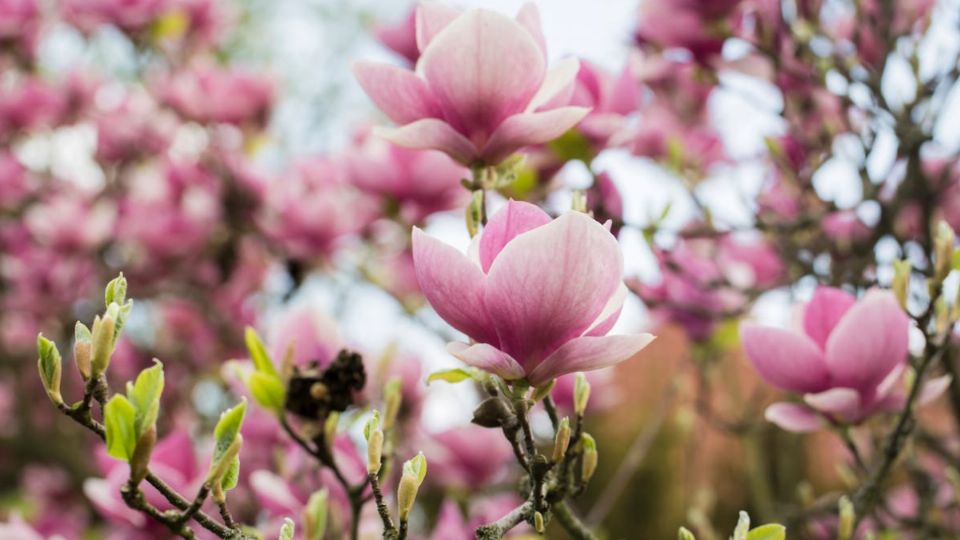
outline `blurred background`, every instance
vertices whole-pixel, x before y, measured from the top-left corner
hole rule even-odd
[[[413,277],[407,241],[413,224],[463,249],[468,244],[456,169],[442,200],[395,197],[366,180],[354,163],[379,155],[369,127],[389,122],[377,113],[350,73],[357,58],[409,64],[397,34],[408,21],[412,3],[368,0],[0,0],[0,518],[25,520],[47,538],[153,538],[110,507],[101,490],[111,471],[90,436],[49,408],[35,370],[37,332],[69,347],[75,320],[89,321],[99,308],[103,284],[122,270],[136,307],[110,370],[114,385],[130,379],[157,356],[169,373],[161,433],[187,433],[200,442],[223,408],[236,400],[229,360],[245,358],[241,331],[253,324],[282,352],[283,335],[307,333],[318,356],[345,346],[359,350],[383,372],[403,371],[416,389],[423,439],[466,426],[479,393],[462,385],[423,384],[430,371],[459,365],[443,348],[454,332],[424,304]],[[672,538],[682,523],[731,531],[739,509],[750,510],[757,522],[782,516],[790,504],[843,485],[842,444],[827,435],[801,438],[759,421],[774,392],[762,387],[737,350],[737,317],[750,315],[781,326],[791,323],[790,301],[809,297],[816,281],[809,277],[786,286],[780,276],[763,296],[726,299],[755,289],[765,270],[734,255],[713,263],[733,286],[717,291],[724,314],[657,310],[683,292],[665,276],[662,250],[677,246],[677,231],[707,219],[729,230],[752,227],[758,197],[774,172],[769,143],[795,131],[781,87],[746,68],[749,46],[736,36],[723,41],[722,68],[705,70],[689,53],[651,54],[637,35],[645,7],[635,0],[547,0],[538,2],[551,61],[575,55],[612,79],[627,72],[646,103],[674,95],[671,117],[649,108],[624,121],[640,132],[627,144],[606,146],[589,160],[562,160],[559,168],[532,151],[528,174],[502,195],[540,201],[555,213],[570,207],[573,189],[590,189],[602,176],[620,201],[597,203],[594,213],[614,212],[633,290],[615,332],[655,331],[660,338],[638,358],[594,376],[594,410],[586,422],[601,447],[600,472],[576,505],[590,522],[605,522],[606,538]],[[897,144],[881,132],[869,154],[837,134],[812,180],[816,193],[852,219],[869,222],[872,209],[862,203],[861,168],[878,177],[890,174]],[[943,0],[934,7],[917,42],[919,63],[930,71],[960,50],[959,0]],[[950,91],[932,133],[944,155],[960,150],[960,92]],[[882,83],[888,100],[909,100],[913,80],[908,59],[893,60]],[[256,482],[245,479],[236,513],[254,523],[266,519]],[[514,14],[522,1],[459,2]],[[846,3],[825,0],[822,19],[843,18]],[[564,140],[557,152],[576,157],[579,140]],[[79,377],[65,369],[65,386],[78,395]],[[442,497],[437,495],[420,523],[434,520]],[[715,296],[687,300],[714,310]],[[540,414],[535,428],[548,432],[548,420]],[[690,129],[677,141],[678,121]],[[832,120],[818,115],[818,129]]]

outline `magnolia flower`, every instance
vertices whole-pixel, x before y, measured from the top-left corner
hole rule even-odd
[[[492,217],[467,256],[415,228],[413,234],[413,257],[418,280],[427,299],[442,318],[475,341],[472,345],[453,341],[447,350],[462,361],[510,380],[526,378],[531,384],[539,384],[567,373],[597,369],[618,363],[635,355],[654,338],[650,334],[605,336],[617,320],[628,290],[622,282],[623,260],[617,241],[607,229],[583,213],[570,212],[554,220],[533,204],[511,201]]]
[[[783,390],[804,394],[804,404],[775,403],[767,409],[765,418],[785,429],[799,432],[814,431],[822,427],[824,418],[836,423],[859,423],[873,413],[903,408],[906,397],[901,379],[907,366],[909,321],[893,294],[887,291],[871,290],[860,301],[840,289],[820,287],[803,311],[803,333],[749,323],[741,325],[741,338],[745,352],[760,375],[769,383]],[[918,404],[927,403],[944,391],[951,380],[948,375],[925,382]]]
[[[375,36],[379,42],[405,59],[411,64],[415,64],[420,56],[417,40],[416,24],[417,18],[417,10],[413,9],[400,21],[390,24],[379,24],[374,30]]]
[[[286,310],[271,324],[267,336],[271,356],[276,363],[292,351],[292,365],[304,366],[315,360],[321,369],[329,365],[343,346],[335,321],[321,311],[306,305],[302,305]]]
[[[574,105],[589,107],[591,111],[576,128],[595,145],[601,149],[612,135],[625,127],[627,116],[636,111],[640,103],[642,89],[635,78],[630,62],[619,75],[615,76],[595,65],[584,61],[580,65],[573,94],[570,103]]]
[[[196,65],[164,80],[158,85],[157,92],[160,101],[174,109],[182,116],[188,119],[203,123],[227,123],[237,125],[252,123],[258,125],[265,123],[269,114],[274,94],[273,82],[263,74],[237,69],[225,69],[204,65]]]
[[[85,32],[93,32],[100,26],[104,24],[112,24],[124,31],[132,32],[141,30],[145,28],[173,6],[171,0],[64,0],[59,4],[63,18]]]
[[[487,486],[501,475],[513,458],[512,448],[499,431],[480,428],[472,425],[455,428],[426,436],[420,445],[430,460],[430,481],[441,486],[470,490],[477,489]]]
[[[463,12],[434,3],[424,3],[418,8],[416,29],[417,41],[421,54],[414,71],[388,64],[361,62],[355,65],[354,72],[361,86],[380,109],[400,127],[380,131],[384,137],[398,145],[412,148],[441,150],[463,164],[496,164],[524,146],[551,141],[578,123],[588,112],[587,108],[567,106],[579,66],[577,59],[566,59],[554,70],[547,71],[546,49],[536,6],[528,3],[522,7],[515,20],[489,10],[475,9]]]

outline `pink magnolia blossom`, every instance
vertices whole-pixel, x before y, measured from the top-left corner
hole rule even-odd
[[[61,0],[60,5],[61,13],[64,19],[85,32],[93,32],[100,26],[106,24],[114,25],[124,31],[133,32],[142,30],[171,8],[171,0]]]
[[[576,59],[566,59],[555,69],[547,71],[546,47],[536,7],[530,3],[523,5],[515,20],[485,9],[474,9],[463,12],[439,4],[422,3],[417,12],[417,41],[421,54],[415,71],[380,63],[361,62],[355,65],[354,72],[361,86],[380,109],[400,127],[379,131],[389,141],[409,148],[441,150],[463,164],[496,164],[523,147],[550,141],[576,125],[588,112],[587,108],[567,106],[579,65]]]
[[[185,118],[202,123],[224,123],[238,125],[248,124],[263,125],[268,118],[274,95],[273,82],[265,75],[236,68],[226,69],[203,64],[199,64],[170,76],[159,83],[156,92],[159,100],[176,111]]]
[[[14,514],[5,522],[0,522],[0,540],[44,540],[43,536],[21,518],[20,514]]]
[[[609,219],[612,223],[611,230],[614,234],[617,234],[623,222],[624,216],[623,199],[618,187],[607,172],[596,174],[593,186],[586,192],[587,200],[587,206],[597,220],[604,222]]]
[[[654,2],[642,2],[640,20],[635,32],[635,38],[639,44],[651,44],[668,48],[678,47],[687,49],[699,60],[706,60],[719,54],[726,36],[721,25],[741,0],[665,0]]]
[[[417,10],[413,9],[400,21],[390,24],[381,24],[375,27],[374,34],[378,41],[405,59],[412,65],[416,63],[420,56],[420,50],[418,46],[416,26],[417,22]]]
[[[502,517],[518,506],[521,501],[513,494],[503,494],[485,498],[471,497],[466,517],[457,503],[452,500],[446,500],[441,506],[429,540],[460,540],[473,537],[477,528]],[[506,538],[526,538],[530,533],[530,527],[524,523],[507,533]]]
[[[602,410],[616,403],[621,396],[615,382],[615,369],[603,369],[584,373],[585,378],[591,387],[591,393],[587,408],[588,412]],[[572,373],[557,378],[551,394],[558,409],[572,415],[574,411],[574,396],[576,376]]]
[[[602,148],[613,135],[625,127],[627,116],[636,111],[640,103],[642,89],[637,80],[629,63],[620,74],[615,76],[589,62],[581,61],[573,94],[570,101],[571,105],[583,106],[592,109],[576,128],[595,145]]]
[[[279,315],[270,327],[267,337],[270,353],[275,362],[280,362],[292,349],[292,365],[303,366],[315,360],[321,369],[330,364],[343,346],[335,321],[324,313],[307,305],[292,308]]]
[[[106,241],[112,233],[116,217],[116,211],[111,201],[94,202],[92,197],[74,190],[65,190],[50,197],[41,203],[31,206],[25,216],[25,224],[36,240],[42,245],[49,246],[59,250],[90,250]]]
[[[38,0],[0,0],[0,49],[10,45],[18,52],[28,58],[32,58],[35,51],[41,23],[41,14]]]
[[[471,425],[452,429],[426,436],[417,446],[422,448],[429,460],[430,470],[430,482],[451,489],[474,490],[488,486],[506,472],[507,465],[513,460],[512,448],[500,432]]]
[[[34,179],[13,154],[7,151],[0,151],[0,210],[14,208],[24,201],[37,187]]]
[[[469,176],[468,170],[440,152],[412,150],[394,145],[374,137],[363,139],[344,156],[348,180],[365,193],[383,197],[387,202],[398,206],[401,217],[410,222],[420,222],[432,213],[458,208],[463,204],[468,194],[459,181]]]
[[[801,432],[819,430],[825,419],[839,423],[858,423],[877,412],[901,409],[907,396],[901,379],[907,366],[909,321],[893,294],[887,291],[871,290],[860,300],[839,289],[820,287],[803,311],[803,333],[746,322],[741,327],[741,338],[745,352],[760,375],[770,384],[784,390],[803,394],[804,403],[775,403],[766,410],[767,419],[788,430]],[[927,381],[921,392],[920,405],[939,396],[949,383],[949,375]]]
[[[585,214],[570,212],[554,220],[533,204],[512,201],[495,213],[467,256],[415,228],[413,234],[413,256],[418,279],[426,298],[442,318],[475,341],[473,345],[453,341],[447,350],[462,361],[510,380],[525,378],[532,384],[539,384],[567,373],[597,369],[621,362],[635,355],[654,338],[650,334],[606,336],[618,318],[627,290],[622,281],[623,258],[616,240],[607,229]]]
[[[176,126],[172,115],[162,116],[152,101],[144,95],[133,95],[128,97],[114,107],[98,112],[94,120],[97,130],[97,145],[96,156],[99,160],[109,162],[118,162],[159,155],[165,151],[169,144]]]
[[[19,131],[26,131],[56,125],[66,113],[68,101],[61,88],[35,77],[25,79],[0,87],[0,140]]]
[[[316,158],[297,162],[289,176],[278,181],[267,191],[259,219],[260,225],[270,237],[277,241],[284,250],[294,257],[305,259],[321,259],[329,257],[352,235],[356,234],[374,219],[376,212],[372,201],[356,191],[346,182],[342,163],[326,158]]]

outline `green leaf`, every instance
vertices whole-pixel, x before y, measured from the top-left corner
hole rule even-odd
[[[108,401],[104,408],[104,420],[106,435],[106,442],[108,454],[117,459],[129,461],[133,454],[136,446],[137,438],[135,427],[136,415],[136,409],[124,395],[116,394]]]
[[[685,527],[680,527],[678,531],[678,540],[696,540],[694,534]]]
[[[75,341],[80,342],[88,342],[88,343],[92,341],[92,335],[90,329],[85,325],[77,320],[75,327]]]
[[[220,483],[222,490],[227,491],[236,487],[238,483],[240,466],[239,456],[235,455],[232,459],[230,464],[221,478]]]
[[[428,385],[433,382],[439,380],[451,383],[458,383],[470,379],[477,379],[482,376],[477,370],[465,368],[453,368],[455,369],[444,370],[432,373],[428,377],[426,381]]]
[[[252,360],[257,371],[263,373],[271,375],[279,379],[279,375],[261,339],[255,330],[251,327],[247,327],[245,331],[245,342]]]
[[[41,335],[38,335],[37,339],[38,359],[38,368],[42,381],[44,387],[51,399],[58,403],[63,400],[60,397],[60,390],[62,363],[61,356],[55,344]]]
[[[416,456],[405,462],[403,466],[403,474],[413,477],[416,481],[416,485],[419,486],[422,482],[427,472],[427,462],[423,453],[419,452]]]
[[[285,399],[285,388],[283,384],[277,376],[258,371],[248,375],[247,385],[255,401],[264,408],[280,414],[283,410]]]
[[[136,412],[135,432],[138,437],[146,430],[155,425],[159,411],[160,399],[164,385],[163,363],[155,359],[155,365],[143,370],[137,377],[133,385],[128,385],[128,399],[135,408]]]
[[[121,272],[119,275],[108,283],[105,289],[105,307],[109,307],[111,304],[115,303],[122,306],[126,302],[127,286],[127,281]]]
[[[365,440],[369,440],[371,433],[375,431],[380,429],[380,424],[381,418],[380,414],[378,410],[374,410],[372,415],[370,419],[365,423],[363,430]]]
[[[246,400],[242,400],[240,403],[222,413],[214,430],[215,445],[212,466],[224,455],[239,433],[244,419],[247,404]]]
[[[767,524],[750,530],[747,536],[747,540],[786,540],[786,529],[783,525],[775,524]]]
[[[280,533],[279,540],[293,540],[294,536],[295,528],[294,522],[289,518],[284,518],[284,523],[281,529]]]

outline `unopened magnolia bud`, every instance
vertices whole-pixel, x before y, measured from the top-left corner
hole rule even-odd
[[[303,513],[304,540],[322,540],[326,531],[328,516],[329,497],[327,489],[323,489],[312,494],[308,500]]]
[[[492,428],[500,427],[509,424],[513,414],[507,404],[500,397],[492,397],[483,401],[474,411],[473,416],[472,423],[483,427]]]
[[[220,456],[217,462],[211,467],[206,480],[206,485],[214,490],[215,499],[222,500],[223,495],[223,491],[221,487],[221,481],[230,468],[234,459],[238,455],[242,445],[243,439],[242,435],[237,434],[234,440]]]
[[[892,289],[902,309],[907,310],[907,299],[909,284],[912,268],[910,261],[906,260],[897,260],[893,262],[894,276],[892,284]]]
[[[543,515],[538,511],[534,513],[534,528],[538,534],[543,534],[545,530],[545,526],[544,519]]]
[[[584,482],[588,482],[592,477],[596,470],[598,463],[598,454],[594,438],[585,432],[582,436],[583,451],[581,473],[581,477]]]
[[[91,373],[92,351],[92,336],[91,332],[86,326],[77,321],[75,328],[74,359],[83,379],[86,380],[90,378]]]
[[[538,402],[546,397],[552,390],[556,384],[556,379],[551,379],[551,380],[534,388],[534,390],[530,398],[534,402]]]
[[[92,343],[91,376],[97,377],[105,372],[109,365],[113,350],[113,337],[115,326],[115,322],[113,318],[106,314],[103,318],[96,318],[93,325],[92,334]]]
[[[585,376],[582,372],[578,372],[575,377],[574,394],[574,407],[576,415],[583,415],[590,397],[591,387]]]
[[[853,504],[847,496],[842,496],[838,503],[839,519],[837,533],[838,540],[851,540],[853,537],[855,522],[855,510]]]
[[[155,426],[151,426],[138,438],[134,452],[130,460],[130,479],[133,485],[138,485],[146,476],[152,452],[156,442],[157,435]]]
[[[64,403],[60,392],[61,381],[62,363],[61,356],[55,344],[41,335],[38,335],[37,339],[38,359],[38,368],[42,383],[50,399],[56,404]]]
[[[401,521],[406,521],[416,499],[418,490],[427,472],[427,463],[422,451],[418,455],[404,463],[402,476],[398,486],[397,496],[398,502],[398,514]]]
[[[739,515],[738,522],[733,533],[732,540],[747,540],[750,527],[750,516],[745,512],[740,510]]]
[[[384,435],[382,430],[378,429],[370,433],[367,441],[368,445],[367,458],[367,470],[368,474],[377,474],[380,470],[382,462],[382,450],[384,439]]]
[[[680,527],[678,531],[678,540],[696,540],[695,535],[689,530],[684,527]]]
[[[946,222],[940,221],[934,242],[935,268],[934,278],[938,283],[943,281],[943,280],[951,270],[953,265],[954,246],[956,239],[955,231]]]
[[[568,417],[563,417],[559,423],[555,437],[553,453],[552,458],[554,462],[558,462],[562,460],[568,448],[571,436],[571,431],[569,419]]]
[[[402,380],[398,377],[394,377],[385,385],[384,392],[384,404],[383,429],[388,431],[393,428],[400,409],[402,401]]]

